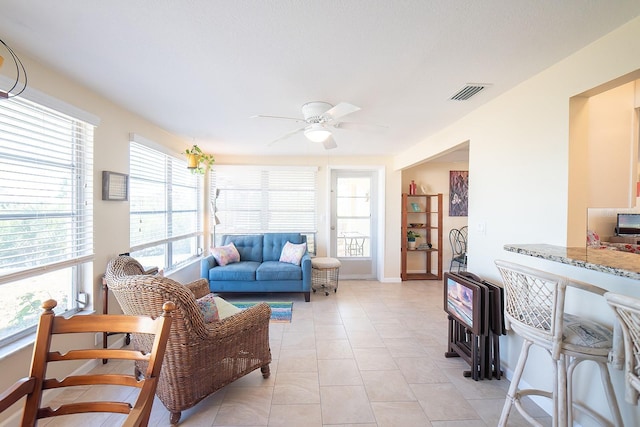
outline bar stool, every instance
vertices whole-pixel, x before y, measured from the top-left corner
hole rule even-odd
[[[605,295],[606,300],[614,311],[622,330],[624,347],[625,393],[625,400],[632,405],[637,405],[640,389],[640,299],[634,297],[608,292]]]
[[[505,290],[505,317],[507,328],[512,330],[524,339],[518,362],[513,375],[498,426],[506,426],[512,405],[533,425],[541,426],[523,407],[520,400],[523,396],[536,395],[552,399],[553,403],[553,426],[573,426],[573,409],[579,410],[597,420],[600,424],[622,426],[622,420],[609,375],[607,363],[613,344],[613,332],[604,325],[564,312],[566,289],[570,287],[604,296],[605,290],[598,287],[509,262],[497,260],[495,262],[503,279]],[[572,376],[577,365],[587,359],[596,363],[600,370],[601,378],[614,424],[581,403],[573,401],[573,392]],[[554,375],[554,383],[551,391],[538,389],[518,389],[530,348],[533,343],[548,352],[552,358]]]

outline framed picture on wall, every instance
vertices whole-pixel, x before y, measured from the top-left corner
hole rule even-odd
[[[468,171],[450,171],[450,182],[449,205],[449,216],[468,216]]]

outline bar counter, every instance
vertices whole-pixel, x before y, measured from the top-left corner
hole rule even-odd
[[[505,244],[504,249],[508,251],[575,266],[637,280],[640,280],[640,254],[606,249],[582,247],[564,247],[546,244]]]

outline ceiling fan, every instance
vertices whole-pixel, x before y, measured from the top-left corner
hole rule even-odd
[[[287,138],[297,133],[302,132],[310,140],[314,142],[322,142],[326,150],[338,147],[332,135],[332,129],[346,127],[350,124],[349,123],[336,121],[347,115],[360,110],[360,107],[344,102],[339,103],[335,106],[325,102],[316,101],[307,103],[302,106],[302,112],[303,118],[297,118],[267,115],[257,115],[251,117],[293,120],[297,122],[305,123],[304,126],[287,133],[276,139],[271,141],[270,145],[274,143]]]

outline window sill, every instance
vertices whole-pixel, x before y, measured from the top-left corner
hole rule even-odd
[[[33,345],[34,341],[35,341],[36,333],[34,332],[4,346],[0,348],[0,362],[14,354],[28,347]],[[91,309],[86,309],[74,314],[75,316],[82,315],[86,315],[95,314],[95,311]]]

